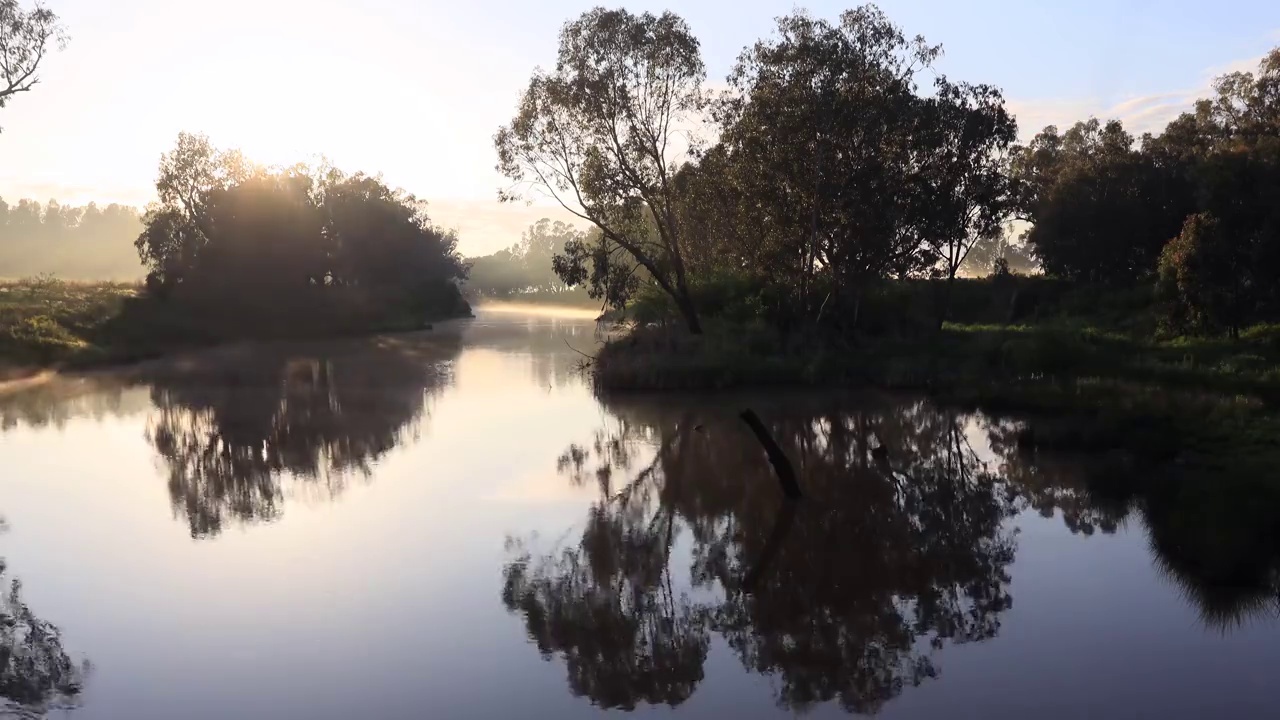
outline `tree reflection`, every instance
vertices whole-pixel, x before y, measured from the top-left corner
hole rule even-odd
[[[19,579],[7,577],[5,561],[0,560],[0,601],[0,715],[12,710],[35,713],[54,706],[66,706],[74,703],[82,688],[87,667],[74,662],[63,648],[61,634],[57,627],[35,615],[23,598]]]
[[[1091,454],[1058,452],[1034,448],[1017,442],[1023,436],[1024,423],[991,422],[987,425],[992,447],[1000,457],[1000,472],[1047,518],[1059,512],[1065,525],[1074,533],[1091,536],[1096,530],[1109,535],[1131,519],[1145,532],[1155,567],[1198,612],[1205,626],[1225,633],[1255,618],[1280,618],[1280,529],[1274,519],[1280,515],[1280,496],[1270,478],[1236,473],[1218,463],[1204,464],[1186,460],[1170,463],[1150,462],[1134,454],[1116,450]],[[1115,444],[1125,446],[1123,437]]]
[[[535,561],[521,543],[514,544],[519,556],[506,567],[503,600],[507,607],[524,615],[528,632],[546,658],[559,653],[567,664],[570,690],[606,708],[633,709],[638,703],[678,705],[689,697],[701,680],[710,639],[699,607],[688,594],[675,592],[670,574],[670,559],[677,528],[674,506],[659,496],[675,489],[674,483],[649,483],[664,458],[678,452],[689,439],[687,430],[666,440],[654,460],[618,495],[611,495],[612,468],[629,469],[632,458],[625,425],[619,437],[597,436],[593,456],[603,460],[594,473],[604,499],[591,508],[578,546]],[[587,451],[573,445],[560,460],[560,468],[581,484]]]
[[[302,493],[330,500],[342,492],[350,478],[368,477],[372,464],[417,430],[429,399],[448,382],[450,360],[458,351],[456,340],[380,339],[312,346],[293,345],[276,350],[264,348],[242,357],[212,358],[206,366],[186,367],[151,378],[152,400],[158,411],[149,424],[148,436],[167,468],[169,491],[174,510],[186,516],[193,536],[217,535],[229,521],[266,521],[280,516],[286,495]]]
[[[817,409],[795,415],[760,412],[796,467],[806,498],[799,506],[784,501],[761,448],[730,411],[712,412],[701,421],[663,414],[659,407],[635,403],[611,408],[622,422],[589,447],[572,446],[561,459],[561,469],[576,482],[598,481],[601,494],[575,547],[535,559],[526,549],[507,567],[503,601],[520,615],[545,656],[564,656],[572,690],[605,707],[631,707],[640,702],[675,704],[687,698],[701,678],[709,633],[721,634],[747,669],[778,678],[778,703],[795,711],[833,699],[852,712],[867,712],[938,673],[937,654],[947,643],[979,641],[997,634],[1001,613],[1010,606],[1007,569],[1015,547],[1004,521],[1016,511],[1017,500],[987,472],[965,439],[966,417],[923,406],[890,404],[851,412]],[[690,577],[672,581],[673,547],[683,532],[688,535]],[[652,456],[642,468],[634,458]]]
[[[24,427],[40,429],[46,427],[63,428],[71,419],[90,418],[97,420],[126,416],[145,412],[149,405],[145,391],[133,388],[124,380],[103,376],[69,377],[50,373],[47,379],[34,379],[28,387],[0,393],[0,433]]]

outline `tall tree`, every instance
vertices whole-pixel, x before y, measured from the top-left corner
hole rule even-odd
[[[18,93],[29,91],[40,82],[38,71],[43,60],[53,50],[63,46],[66,36],[56,14],[37,3],[31,10],[23,10],[16,0],[0,0],[0,109],[5,106],[10,97]]]
[[[924,203],[921,209],[928,219],[924,241],[937,258],[938,268],[947,282],[939,322],[944,319],[957,273],[976,244],[1002,236],[1006,219],[1013,209],[1014,196],[1012,183],[1006,171],[1008,150],[1016,138],[1017,123],[1005,109],[1003,97],[998,89],[985,85],[954,84],[940,77],[936,82],[936,95],[924,103],[925,120],[921,124],[924,133],[927,157],[921,170]]]
[[[704,107],[703,83],[705,72],[698,44],[683,19],[672,13],[634,15],[626,11],[596,8],[562,27],[557,65],[551,73],[536,71],[522,97],[516,117],[495,135],[499,171],[515,183],[500,196],[508,201],[538,192],[549,194],[566,209],[601,229],[598,241],[572,243],[556,261],[557,273],[571,286],[590,281],[592,294],[618,305],[630,284],[624,280],[639,266],[676,302],[691,332],[701,333],[701,323],[691,294],[673,181],[680,142],[678,131]]]
[[[716,109],[728,152],[745,170],[746,193],[767,208],[778,228],[780,269],[807,300],[810,286],[821,275],[837,295],[859,295],[865,284],[887,273],[916,270],[922,229],[914,210],[920,203],[918,173],[926,156],[916,142],[921,115],[915,77],[928,68],[942,50],[920,38],[910,39],[879,10],[871,5],[843,13],[837,25],[800,13],[779,19],[776,39],[759,42],[743,54],[730,77],[731,90]]]

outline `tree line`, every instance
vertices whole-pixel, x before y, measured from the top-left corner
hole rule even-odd
[[[554,270],[553,261],[556,254],[563,253],[569,243],[586,241],[586,233],[567,223],[544,218],[532,224],[523,234],[520,241],[489,255],[470,258],[466,288],[479,297],[502,299],[519,299],[523,297],[535,297],[543,299],[571,291]]]
[[[667,295],[692,332],[702,330],[699,290],[728,276],[747,280],[779,320],[826,320],[856,328],[862,298],[887,279],[935,280],[939,323],[945,319],[954,280],[979,257],[1001,272],[1034,262],[1049,275],[1083,283],[1114,285],[1159,284],[1166,321],[1178,331],[1235,330],[1243,323],[1274,317],[1277,234],[1277,135],[1280,131],[1280,48],[1265,57],[1256,73],[1232,73],[1217,79],[1214,98],[1203,100],[1160,133],[1136,140],[1116,121],[1084,120],[1063,133],[1051,126],[1023,145],[1001,91],[991,84],[951,80],[935,67],[943,48],[907,34],[876,7],[868,4],[828,21],[801,11],[779,19],[776,32],[742,51],[721,94],[709,93],[698,40],[679,16],[597,8],[563,26],[555,67],[534,73],[512,120],[495,134],[499,170],[512,181],[504,200],[546,193],[599,232],[568,244],[553,262],[558,276],[619,307],[644,286]],[[1010,242],[1011,222],[1030,224],[1017,243]]]
[[[52,199],[45,205],[33,200],[23,199],[11,205],[0,197],[0,267],[4,276],[23,277],[47,274],[78,280],[102,279],[124,281],[140,279],[145,272],[133,243],[142,230],[141,216],[135,208],[113,203],[104,207],[92,202],[84,206],[64,205]]]

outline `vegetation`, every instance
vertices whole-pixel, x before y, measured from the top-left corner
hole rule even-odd
[[[678,17],[592,11],[564,25],[555,72],[535,75],[515,120],[497,134],[500,167],[515,183],[539,185],[600,229],[594,241],[568,245],[552,263],[563,282],[586,287],[635,324],[631,333],[607,345],[595,360],[594,374],[602,390],[691,389],[752,384],[866,383],[944,391],[1072,382],[1137,383],[1278,398],[1280,359],[1269,340],[1272,323],[1280,322],[1280,221],[1275,202],[1280,179],[1280,48],[1265,57],[1256,73],[1232,73],[1216,80],[1214,96],[1139,143],[1116,121],[1085,120],[1062,132],[1051,126],[1018,146],[1016,124],[997,87],[949,79],[934,67],[942,48],[910,36],[874,6],[863,6],[830,21],[799,12],[779,19],[776,34],[745,49],[718,98],[705,97],[698,43]],[[713,125],[715,143],[702,144],[689,116]],[[691,136],[681,165],[667,155],[675,138]],[[1034,262],[1044,277],[1019,277]],[[1024,229],[1018,242],[1009,235],[1019,222]],[[979,268],[987,280],[962,279]]]
[[[570,243],[585,242],[587,235],[568,224],[544,218],[533,224],[524,232],[521,241],[490,255],[473,258],[468,261],[468,275],[463,287],[465,293],[474,300],[498,300],[591,306],[592,300],[584,289],[568,287],[554,271],[553,259],[556,254],[564,252]]]
[[[18,0],[0,0],[0,110],[17,94],[31,91],[40,81],[39,72],[41,64],[47,55],[63,46],[66,40],[66,34],[54,12],[37,4],[33,9],[25,10],[19,6]]]
[[[270,169],[253,165],[237,153],[216,151],[203,137],[182,134],[174,151],[163,157],[157,186],[160,202],[147,209],[134,245],[148,272],[145,285],[64,283],[50,276],[0,286],[0,358],[10,365],[75,364],[132,360],[183,347],[255,338],[288,338],[419,329],[430,320],[470,314],[457,285],[467,272],[456,250],[456,237],[431,225],[424,203],[365,174],[346,175],[330,167]],[[46,227],[65,217],[60,208],[47,208],[38,227]],[[38,217],[34,204],[20,204],[12,215]],[[67,232],[78,232],[88,213]]]
[[[19,366],[40,366],[61,363],[94,362],[112,357],[120,349],[110,346],[108,330],[113,320],[121,315],[127,301],[136,297],[141,287],[135,284],[71,283],[46,277],[0,284],[0,358]]]
[[[52,275],[66,280],[89,281],[140,281],[146,274],[133,243],[142,230],[141,215],[133,208],[112,203],[102,208],[93,202],[83,207],[64,205],[52,200],[46,204],[24,199],[11,206],[0,198],[0,271],[10,279]]]
[[[388,188],[380,179],[362,174],[347,175],[331,167],[265,168],[253,165],[237,152],[216,151],[205,138],[183,133],[173,151],[162,157],[157,184],[159,202],[148,210],[136,247],[149,270],[147,286],[155,300],[180,306],[204,329],[222,330],[228,321],[250,333],[288,334],[421,326],[427,319],[470,313],[455,283],[465,276],[465,267],[456,251],[457,237],[430,224],[425,204],[411,195]]]
[[[677,221],[673,137],[679,124],[703,109],[705,101],[702,85],[705,74],[698,43],[683,20],[673,13],[633,15],[625,11],[596,8],[563,27],[555,71],[533,75],[515,118],[495,135],[500,170],[516,184],[503,195],[512,201],[535,189],[551,195],[567,209],[601,231],[591,241],[572,240],[555,260],[556,271],[568,285],[588,284],[593,297],[619,304],[637,286],[636,268],[644,268],[650,281],[672,297],[690,331],[700,333],[700,322],[690,294],[683,229]]]

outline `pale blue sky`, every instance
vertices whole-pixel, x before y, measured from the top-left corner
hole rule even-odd
[[[72,45],[48,61],[43,85],[0,112],[0,196],[147,202],[157,159],[180,130],[206,131],[218,145],[238,146],[265,162],[285,162],[324,152],[344,168],[373,171],[431,201],[436,219],[460,230],[464,252],[487,251],[513,242],[522,226],[546,213],[540,208],[498,206],[491,135],[510,115],[533,66],[553,62],[559,25],[595,3],[558,0],[539,2],[368,0],[46,0],[72,31]],[[1157,128],[1205,91],[1210,76],[1226,69],[1247,68],[1280,40],[1280,1],[1224,0],[1217,2],[1134,0],[1055,2],[980,0],[886,0],[879,5],[904,29],[945,45],[941,68],[954,78],[1002,86],[1025,132],[1094,115],[1123,117],[1139,130]],[[686,18],[701,41],[711,81],[720,82],[743,47],[772,31],[773,19],[797,6],[782,2],[672,2],[627,2],[631,11],[672,9]],[[805,4],[814,15],[832,17],[853,4],[825,1]]]

